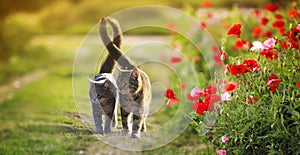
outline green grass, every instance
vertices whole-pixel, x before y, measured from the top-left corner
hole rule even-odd
[[[72,66],[76,50],[83,36],[39,36],[32,41],[32,44],[42,46],[48,50],[50,55],[49,60],[45,60],[48,65],[43,69],[47,70],[47,75],[43,78],[21,88],[17,91],[11,99],[7,100],[0,104],[0,154],[78,154],[81,150],[88,154],[93,154],[97,152],[104,154],[161,154],[199,154],[207,152],[207,148],[201,144],[200,138],[194,130],[190,127],[173,141],[162,147],[150,151],[138,152],[133,152],[116,149],[109,146],[98,140],[96,136],[91,133],[81,120],[74,103],[72,88]],[[170,117],[165,114],[160,112],[155,115],[155,123],[163,123],[167,120],[158,118]],[[150,120],[148,124],[154,123]]]
[[[1,120],[0,135],[0,152],[6,154],[24,154],[41,153],[50,154],[54,153],[65,154],[74,153],[86,148],[91,141],[96,140],[93,137],[83,125],[78,118],[73,102],[71,82],[70,77],[57,74],[56,70],[52,70],[48,76],[34,83],[30,84],[16,93],[13,99],[4,102],[0,107],[1,114],[0,115]],[[61,66],[70,70],[71,68],[67,66]]]

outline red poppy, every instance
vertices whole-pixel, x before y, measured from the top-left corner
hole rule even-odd
[[[265,17],[261,18],[261,23],[262,25],[266,25],[268,23],[269,19]]]
[[[287,41],[283,42],[281,42],[281,45],[283,49],[288,49],[289,47]]]
[[[172,35],[177,35],[178,33],[176,30],[175,24],[172,22],[170,22],[166,24],[166,28],[170,30],[171,30]]]
[[[288,14],[288,15],[290,18],[294,18],[299,17],[299,14],[296,9],[291,9]]]
[[[298,42],[291,38],[287,41],[289,41],[290,48],[300,49],[300,44],[299,46]]]
[[[238,65],[235,65],[231,66],[229,72],[234,76],[238,75],[239,74],[243,75],[245,73],[249,71],[249,69],[247,68],[242,64]]]
[[[278,32],[283,35],[285,34],[285,28],[284,27],[280,27],[279,29],[278,27]]]
[[[235,82],[227,82],[224,89],[226,93],[227,92],[233,92],[238,88],[238,84]]]
[[[214,52],[218,52],[219,51],[219,47],[216,45],[215,45],[211,47],[212,51]]]
[[[198,55],[195,55],[194,58],[195,61],[200,61],[201,59],[202,58]]]
[[[276,14],[275,17],[275,18],[280,19],[284,17],[280,14]]]
[[[300,82],[297,82],[298,88],[300,88]]]
[[[216,66],[221,66],[222,65],[224,60],[226,59],[226,53],[224,52],[217,52],[216,54],[215,52],[213,59],[214,57],[215,63]]]
[[[207,14],[206,14],[208,18],[212,18],[213,14],[212,12],[207,12]]]
[[[259,17],[261,13],[259,9],[258,11],[257,9],[253,11],[254,15],[257,17]]]
[[[261,52],[260,51],[260,55],[261,55],[272,60],[278,58],[278,57],[277,53],[278,55],[277,51],[269,50],[265,50]]]
[[[250,104],[253,104],[253,102],[257,102],[258,100],[258,98],[252,97],[248,97],[250,98],[246,98],[242,101],[247,102],[248,100]]]
[[[204,112],[207,111],[209,105],[205,102],[197,102],[192,105],[192,109],[196,111],[197,114],[202,115],[203,115]]]
[[[252,33],[253,37],[257,37],[255,38],[259,37],[260,33],[261,35],[262,30],[260,26],[255,26],[253,29]]]
[[[186,99],[190,101],[191,102],[195,101],[199,101],[199,96],[191,96],[191,94],[189,93],[186,94]]]
[[[278,76],[274,74],[271,74],[267,81],[267,86],[270,87],[270,91],[273,92],[275,92],[278,87],[280,82],[282,82],[282,80],[277,78],[279,77]]]
[[[292,30],[287,33],[287,36],[291,38],[296,40],[297,38],[297,36],[300,32],[297,28],[293,28]]]
[[[228,35],[237,35],[238,39],[239,37],[240,39],[241,31],[242,24],[234,24],[228,29],[227,34]]]
[[[225,80],[221,79],[217,82],[219,83],[217,84],[222,86],[226,84],[228,82]]]
[[[171,56],[170,62],[173,63],[178,63],[182,60],[181,59],[180,57],[173,56],[172,58]]]
[[[278,8],[279,10],[279,5],[273,4],[275,5],[267,4],[265,6],[265,10],[272,12],[275,12]]]
[[[212,112],[214,109],[214,104],[221,101],[221,97],[217,95],[213,94],[211,95],[209,95],[205,96],[205,100],[204,100],[207,105],[208,105],[207,110],[207,111]]]
[[[179,85],[179,89],[184,90],[182,89],[186,88],[187,84],[186,83],[182,83]]]
[[[275,28],[279,28],[284,27],[285,23],[285,22],[281,20],[277,20],[271,25]]]
[[[202,4],[203,7],[212,7],[213,6],[212,2],[208,1],[203,1]]]
[[[224,29],[228,29],[229,27],[230,26],[226,23],[224,22],[223,21],[222,26]]]
[[[214,103],[219,102],[221,101],[221,97],[217,95],[211,94],[213,95],[207,95],[205,98],[204,102],[202,101],[197,102],[192,105],[192,109],[196,111],[197,114],[202,115],[205,111],[209,111],[210,112],[214,110]]]
[[[204,101],[208,103],[213,104],[217,102],[220,102],[221,101],[221,97],[217,95],[213,94],[209,94],[211,95],[207,95],[206,94],[205,99]]]
[[[245,49],[249,48],[249,42],[248,44],[247,40],[238,39],[235,43],[235,49],[239,50],[244,48]]]
[[[262,34],[262,36],[267,38],[271,38],[273,34],[271,30],[267,30],[266,32]]]
[[[216,86],[212,85],[211,86],[207,86],[204,90],[205,93],[208,94],[216,94],[217,90]]]
[[[252,59],[248,60],[244,60],[243,65],[251,72],[256,71],[260,71],[260,69],[261,69],[256,60]]]
[[[172,89],[167,89],[164,94],[165,97],[170,99],[171,98],[175,98],[176,96],[176,95]]]
[[[202,29],[206,28],[206,23],[205,22],[201,22],[200,25],[200,26]]]
[[[169,99],[167,103],[168,107],[170,105],[172,105],[180,101],[180,98],[176,98],[176,95],[172,89],[168,89],[164,92],[164,96]]]

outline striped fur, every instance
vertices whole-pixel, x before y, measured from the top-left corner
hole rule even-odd
[[[122,53],[120,49],[109,37],[107,33],[107,22],[114,28],[120,29],[119,24],[114,20],[110,18],[104,18],[100,21],[99,28],[102,40],[106,47],[110,55],[113,59],[117,61],[121,68],[118,75],[116,82],[117,82],[118,90],[119,100],[121,111],[122,124],[123,128],[123,133],[130,133],[132,129],[131,138],[140,138],[140,131],[146,131],[146,121],[152,96],[151,91],[151,87],[149,78],[146,73],[141,70],[126,57]],[[129,117],[132,113],[132,126],[130,125],[130,121]]]
[[[106,59],[103,64],[102,64],[98,75],[95,76],[93,80],[92,79],[88,79],[90,85],[89,94],[92,107],[94,122],[96,129],[96,134],[100,134],[107,133],[111,132],[111,126],[117,126],[117,93],[116,82],[113,77],[112,73],[116,63],[115,61],[109,54]],[[114,35],[114,40],[113,38],[114,45],[120,48],[121,44],[121,38],[120,31],[117,27],[113,27]],[[103,119],[104,116],[104,121]]]

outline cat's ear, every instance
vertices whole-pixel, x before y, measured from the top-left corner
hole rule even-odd
[[[132,73],[133,76],[137,78],[138,76],[139,78],[140,73],[138,69],[136,68],[135,68]]]
[[[107,79],[104,83],[104,87],[109,88],[111,84],[112,83],[108,80]]]

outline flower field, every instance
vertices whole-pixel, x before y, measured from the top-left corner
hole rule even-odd
[[[218,14],[215,14],[211,11],[212,3],[208,2],[202,5],[208,8],[204,14],[198,15],[194,15],[200,22],[199,26],[203,29],[208,30],[217,43],[218,46],[208,47],[213,53],[211,58],[214,62],[213,66],[207,67],[202,54],[196,54],[191,57],[194,67],[198,70],[200,75],[205,75],[205,80],[194,85],[192,90],[186,94],[186,98],[189,102],[180,104],[190,104],[191,108],[190,116],[192,120],[191,124],[200,134],[203,141],[212,146],[218,155],[231,154],[300,154],[300,53],[300,12],[298,3],[293,3],[287,8],[282,8],[278,5],[274,4],[266,4],[264,8],[260,9],[233,9],[229,11],[229,15],[223,18],[217,18]],[[181,37],[175,32],[173,42],[183,53],[188,53],[193,48],[186,44],[187,41]],[[164,96],[169,99],[167,105],[171,106],[181,100],[175,96],[176,89],[167,89]],[[168,23],[167,27],[176,31],[176,25]],[[172,58],[170,63],[176,63],[180,62],[180,58]],[[214,76],[209,76],[208,70],[215,72]]]

